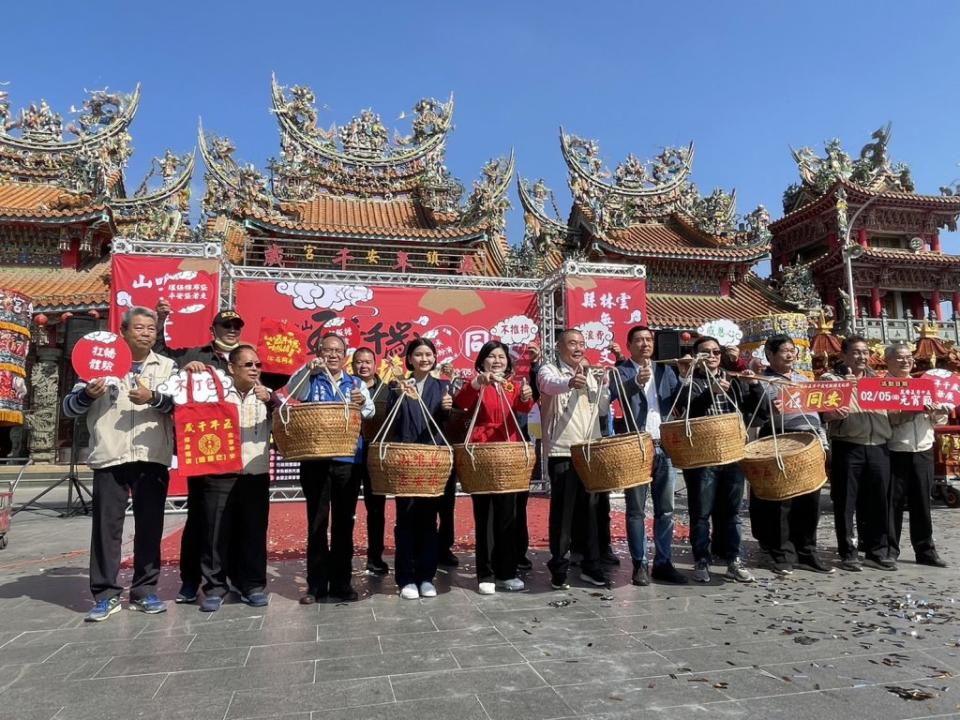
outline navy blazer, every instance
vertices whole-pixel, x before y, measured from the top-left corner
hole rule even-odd
[[[442,441],[435,427],[427,421],[418,403],[408,398],[402,404],[390,429],[389,439],[394,442],[429,444],[442,445]],[[442,396],[450,390],[450,382],[437,379],[429,375],[425,381],[423,391],[421,396],[428,410],[438,425],[442,430],[450,412],[441,408]],[[387,404],[388,414],[402,394],[402,390],[391,388]]]
[[[637,374],[636,367],[628,360],[616,366],[621,376],[629,405],[640,430],[645,430],[648,405],[644,390],[635,381]],[[673,368],[663,364],[654,364],[654,375],[660,413],[664,422],[669,421],[669,414],[680,391],[681,383]],[[616,399],[620,400],[618,383],[614,379],[611,383],[611,400]],[[623,411],[626,430],[636,430],[630,422],[630,414],[624,406]]]

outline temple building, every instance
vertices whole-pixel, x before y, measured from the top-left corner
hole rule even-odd
[[[955,231],[960,210],[960,195],[955,188],[941,188],[941,195],[917,194],[908,166],[889,161],[890,125],[877,130],[855,160],[843,150],[838,139],[827,142],[823,158],[807,147],[793,153],[801,180],[787,189],[783,197],[784,217],[770,224],[773,278],[791,298],[802,302],[804,297],[823,302],[834,310],[844,332],[849,330],[851,304],[856,316],[857,330],[879,338],[914,340],[911,320],[944,319],[940,303],[950,300],[954,317],[960,313],[960,256],[946,254],[941,249],[940,230]],[[854,299],[851,303],[846,258],[851,266]]]
[[[110,241],[121,236],[173,241],[189,239],[189,185],[194,162],[193,154],[178,156],[168,152],[153,161],[149,174],[131,193],[124,172],[132,152],[129,127],[137,111],[140,95],[138,87],[131,95],[104,91],[91,92],[68,124],[44,100],[12,113],[7,93],[0,89],[0,288],[11,288],[33,299],[35,316],[30,363],[31,408],[27,415],[30,454],[38,461],[55,459],[58,447],[70,436],[69,428],[57,428],[58,407],[69,373],[64,351],[71,318],[84,318],[87,331],[106,315],[109,298]]]
[[[203,202],[207,238],[222,240],[226,257],[235,264],[315,270],[500,275],[507,269],[509,249],[504,230],[514,163],[512,156],[488,161],[469,194],[445,167],[446,140],[452,127],[453,100],[421,99],[413,108],[410,134],[389,133],[378,115],[367,108],[343,126],[319,127],[314,92],[305,86],[281,87],[274,78],[272,85],[272,106],[280,131],[280,156],[268,164],[269,177],[234,159],[235,146],[227,139],[200,130],[200,148],[206,167],[207,192]]]
[[[565,223],[559,216],[556,199],[542,181],[519,180],[519,193],[525,216],[526,233],[520,253],[538,265],[541,272],[551,272],[566,258],[595,262],[644,264],[647,269],[648,324],[661,328],[694,329],[706,321],[725,318],[736,321],[758,316],[797,311],[795,306],[782,299],[752,272],[754,264],[769,255],[768,215],[762,205],[738,222],[735,195],[718,189],[704,197],[690,179],[695,147],[666,148],[654,159],[645,163],[631,154],[611,172],[603,163],[597,142],[560,131],[561,154],[568,168],[568,184],[574,202]]]

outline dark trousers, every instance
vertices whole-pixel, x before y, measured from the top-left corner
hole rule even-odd
[[[202,489],[202,540],[200,565],[204,582],[203,591],[207,597],[223,597],[229,590],[228,575],[243,595],[266,590],[267,532],[269,509],[269,475],[229,475],[195,478]]]
[[[350,587],[352,571],[353,539],[356,505],[358,500],[360,477],[356,464],[329,460],[301,462],[300,482],[306,501],[308,532],[307,559],[307,580],[308,590],[324,596],[327,592],[340,592]],[[330,534],[328,543],[328,527]]]
[[[792,564],[812,557],[817,553],[816,538],[820,514],[820,489],[785,501],[773,501],[757,498],[751,488],[749,504],[752,534],[762,548],[768,552],[776,564]]]
[[[741,544],[741,522],[739,511],[744,489],[744,477],[736,462],[725,465],[683,470],[687,490],[690,519],[690,538],[695,560],[711,561],[710,523],[718,509],[723,525],[713,524],[713,536],[722,538],[721,545],[725,549],[729,560],[739,557]]]
[[[597,495],[587,493],[569,458],[549,458],[548,469],[551,482],[551,491],[549,515],[549,538],[551,557],[547,566],[554,575],[565,576],[569,568],[569,554],[574,525],[574,517],[586,518],[585,524],[582,568],[588,572],[598,570],[599,560],[597,517]]]
[[[931,516],[931,493],[934,476],[934,448],[920,452],[890,452],[891,470],[891,500],[893,533],[890,539],[890,557],[894,558],[899,557],[901,548],[900,543],[902,530],[904,509],[908,509],[910,540],[917,560],[931,557],[936,553]]]
[[[834,440],[832,446],[831,471],[831,499],[833,503],[838,550],[841,558],[851,558],[857,555],[857,540],[854,536],[855,531],[867,557],[875,559],[885,559],[890,557],[891,516],[890,507],[890,457],[886,445],[862,445]]]
[[[385,510],[386,496],[373,493],[371,478],[366,466],[366,453],[364,453],[364,461],[358,466],[362,487],[363,497],[366,514],[367,546],[367,562],[381,562],[384,550],[385,516]]]
[[[456,497],[456,476],[452,473],[446,484],[443,496],[438,499],[437,508],[439,518],[438,541],[438,552],[443,553],[452,550],[455,541],[454,516]]]
[[[179,568],[181,582],[185,584],[200,585],[202,577],[200,562],[201,547],[203,540],[203,494],[201,486],[201,477],[192,477],[187,480],[188,491],[187,500],[187,517],[182,531],[180,551]]]
[[[529,547],[529,531],[527,521],[527,508],[529,497],[529,491],[519,492],[514,494],[516,506],[515,539],[515,560],[518,561],[526,557]]]
[[[419,584],[433,581],[437,568],[438,546],[437,516],[441,498],[397,497],[395,501],[396,505],[396,521],[394,533],[396,551],[395,560],[395,576],[397,584],[401,588],[409,584]]]
[[[90,589],[96,601],[118,597],[123,589],[117,582],[121,559],[123,527],[128,499],[132,496],[135,525],[134,546],[134,569],[130,591],[131,599],[141,599],[155,593],[160,573],[160,548],[164,519],[164,507],[169,479],[167,467],[158,463],[142,462],[131,462],[93,471],[92,529],[90,557]]]
[[[500,494],[476,494],[472,496],[473,508],[476,536],[476,567],[478,582],[492,582],[496,580],[508,580],[516,577],[516,561],[515,550],[517,498],[515,493],[502,493]]]

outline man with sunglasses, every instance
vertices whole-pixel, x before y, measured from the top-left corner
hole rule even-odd
[[[231,309],[221,310],[214,318],[211,328],[212,341],[203,347],[172,349],[166,345],[163,328],[167,317],[172,310],[166,298],[161,298],[156,307],[158,327],[157,340],[153,349],[156,353],[173,359],[178,366],[191,372],[203,372],[208,365],[227,373],[229,369],[229,353],[238,347],[244,322],[238,313]],[[188,482],[187,516],[181,537],[180,560],[181,587],[175,599],[175,603],[191,603],[196,601],[202,578],[200,566],[200,551],[202,518],[200,511],[202,500],[198,483],[192,477]]]
[[[300,604],[309,605],[329,596],[348,602],[357,600],[359,595],[351,586],[354,524],[361,479],[362,437],[358,432],[356,450],[353,456],[301,462],[300,481],[306,502],[308,530],[307,563],[307,590],[300,599]],[[344,397],[361,406],[361,415],[365,420],[373,417],[375,408],[366,384],[358,377],[349,374],[343,369],[347,347],[345,341],[336,333],[328,333],[321,338],[320,354],[295,373],[287,383],[286,390],[294,400],[310,402],[341,402]],[[330,540],[328,545],[327,530],[329,526]]]
[[[262,365],[253,346],[241,344],[228,355],[228,369],[234,385],[225,392],[225,400],[238,406],[241,453],[243,468],[239,474],[202,476],[195,479],[201,496],[202,524],[200,562],[205,597],[201,606],[203,612],[214,612],[219,610],[229,589],[227,575],[239,589],[242,602],[254,607],[262,607],[268,604],[266,589],[267,535],[269,508],[269,442],[271,427],[272,392],[259,382]]]

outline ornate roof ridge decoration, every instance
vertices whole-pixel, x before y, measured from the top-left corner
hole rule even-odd
[[[891,122],[871,134],[872,141],[863,146],[857,159],[853,159],[843,148],[839,139],[835,138],[824,143],[825,156],[820,158],[811,147],[803,147],[799,150],[789,149],[797,165],[801,183],[792,185],[784,192],[783,201],[784,212],[789,213],[806,203],[827,193],[837,181],[847,182],[872,192],[883,192],[892,191],[910,194],[916,192],[909,166],[902,162],[891,163],[887,150],[891,135]]]
[[[218,136],[211,132],[205,131],[201,119],[198,123],[198,148],[205,165],[205,179],[207,190],[201,205],[204,213],[210,216],[222,211],[263,210],[270,214],[274,214],[272,200],[268,193],[268,182],[253,164],[239,164],[233,156],[237,148],[229,138]]]
[[[518,175],[517,184],[518,192],[524,215],[525,232],[523,242],[536,249],[541,253],[545,253],[558,246],[566,245],[571,233],[568,225],[561,218],[555,194],[540,177],[533,183]],[[552,206],[554,217],[547,215],[546,203],[549,199]]]
[[[188,187],[195,167],[196,148],[181,156],[176,155],[167,149],[162,157],[155,157],[152,162],[150,170],[132,196],[114,199],[111,204],[117,207],[145,206],[163,202],[175,194],[180,192]],[[148,183],[158,175],[162,178],[162,184],[157,188],[151,190]]]
[[[398,194],[414,194],[423,183],[450,183],[444,160],[446,134],[452,129],[453,96],[445,103],[430,97],[419,100],[412,110],[412,133],[404,136],[395,131],[392,140],[379,115],[366,108],[344,126],[331,125],[326,131],[317,125],[318,114],[314,93],[309,87],[296,85],[288,90],[277,83],[275,75],[272,79],[272,111],[277,115],[281,138],[281,158],[271,162],[273,192],[277,198],[287,200],[308,200],[322,187],[332,192],[362,197],[383,196],[388,199]]]
[[[136,223],[135,234],[142,239],[153,240],[187,239],[189,234],[190,184],[195,165],[196,149],[179,157],[167,149],[162,157],[154,158],[150,170],[132,196],[114,199],[110,204],[119,222]],[[158,176],[162,179],[160,187],[151,189],[149,181]]]

